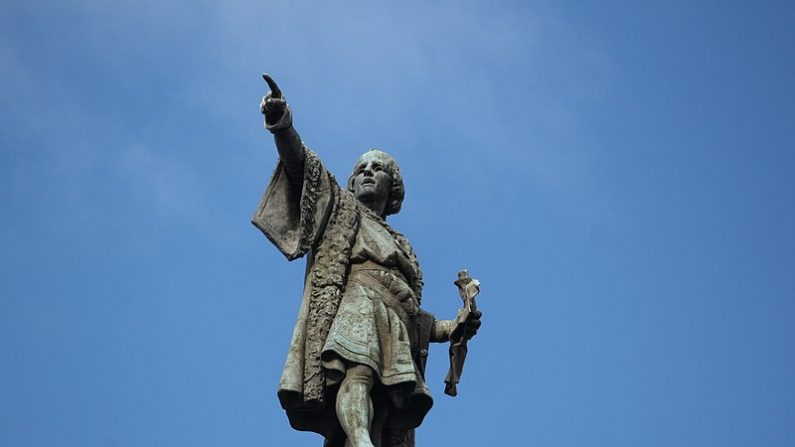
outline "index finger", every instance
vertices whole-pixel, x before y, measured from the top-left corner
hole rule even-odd
[[[282,93],[278,86],[269,74],[263,72],[262,77],[268,85],[271,91],[271,97],[276,98],[282,98]]]

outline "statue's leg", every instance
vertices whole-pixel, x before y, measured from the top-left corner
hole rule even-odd
[[[336,400],[336,411],[340,424],[348,438],[346,447],[374,447],[370,437],[370,427],[373,416],[373,406],[371,395],[375,373],[369,366],[358,364],[351,364],[347,369],[345,377],[342,382]]]

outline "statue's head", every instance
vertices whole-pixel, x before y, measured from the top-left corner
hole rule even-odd
[[[385,204],[383,217],[400,212],[405,192],[404,185],[397,162],[386,153],[374,148],[360,156],[355,165],[352,173],[348,180],[347,189],[355,195],[357,199],[369,206],[369,204]]]

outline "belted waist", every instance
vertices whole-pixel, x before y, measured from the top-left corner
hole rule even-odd
[[[403,274],[399,270],[386,267],[371,261],[367,261],[360,263],[352,264],[348,280],[359,283],[375,291],[387,302],[394,300],[412,316],[417,314],[419,310],[418,300]]]
[[[372,270],[387,273],[404,283],[406,287],[410,287],[407,279],[399,269],[387,267],[370,260],[363,261],[365,262],[351,264],[350,269],[350,276],[352,276],[355,272],[367,270]]]

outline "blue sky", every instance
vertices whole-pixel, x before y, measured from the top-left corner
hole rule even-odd
[[[795,175],[795,57],[795,9],[790,2],[297,2],[9,1],[0,6],[0,179],[0,242],[0,446],[126,446],[321,445],[319,436],[291,431],[274,395],[302,288],[303,261],[288,263],[248,221],[277,159],[272,140],[263,129],[257,103],[267,90],[259,75],[268,70],[283,88],[302,136],[339,178],[346,178],[358,154],[377,145],[398,159],[408,188],[403,210],[390,222],[412,240],[427,278],[423,305],[441,319],[453,316],[459,303],[452,281],[463,266],[480,280],[484,327],[473,343],[457,398],[442,395],[447,348],[434,345],[427,377],[437,400],[418,435],[418,445],[614,446],[789,446],[795,438]]]

